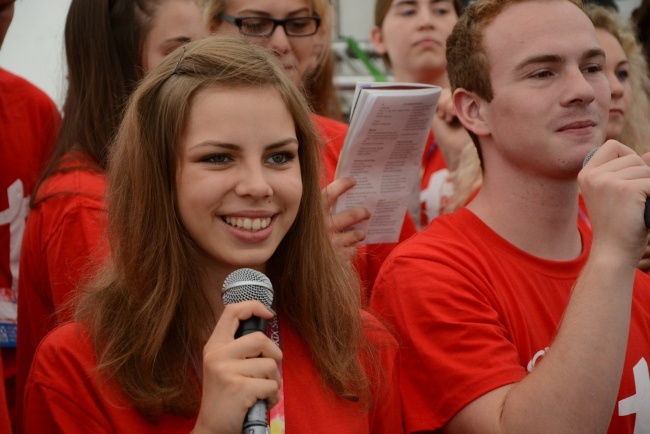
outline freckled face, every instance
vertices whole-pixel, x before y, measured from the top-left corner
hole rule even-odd
[[[203,90],[193,97],[188,123],[182,144],[182,149],[177,176],[177,205],[182,223],[190,236],[206,254],[209,269],[223,276],[239,268],[248,267],[264,272],[265,265],[289,230],[297,215],[302,194],[302,183],[297,141],[294,122],[279,94],[273,88],[230,88],[216,87]]]

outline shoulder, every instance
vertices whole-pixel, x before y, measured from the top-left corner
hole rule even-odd
[[[483,243],[481,232],[484,225],[476,216],[466,209],[462,208],[456,212],[437,217],[427,228],[399,244],[388,258],[386,263],[398,263],[422,260],[426,261],[449,262],[463,259],[467,256],[474,256],[479,252]]]
[[[95,163],[83,154],[79,153],[71,153],[63,157],[60,164],[61,171],[55,173],[45,180],[37,193],[36,202],[42,201],[50,196],[59,195],[62,199],[63,203],[95,206],[102,203],[107,182],[106,177],[99,169],[94,167]]]
[[[0,67],[0,87],[5,95],[19,97],[22,102],[44,109],[51,115],[57,113],[55,104],[47,94],[39,88],[27,80]]]
[[[96,361],[93,349],[84,328],[81,324],[72,322],[59,326],[46,335],[38,347],[31,370],[34,381],[38,381],[46,379],[57,382],[64,381],[66,377],[61,375],[64,372],[74,372],[85,371],[96,366]]]

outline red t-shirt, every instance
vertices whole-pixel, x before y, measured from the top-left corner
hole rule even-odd
[[[28,218],[22,247],[19,292],[20,296],[18,330],[17,363],[17,397],[22,395],[33,356],[40,341],[57,325],[71,320],[69,316],[60,317],[61,313],[55,310],[69,299],[77,287],[89,279],[108,253],[107,240],[105,234],[105,212],[103,198],[106,181],[105,176],[92,169],[77,169],[53,175],[42,184],[36,198],[46,198],[33,208]],[[72,160],[67,160],[64,167],[93,165],[91,161],[81,153],[75,153]],[[18,402],[19,414],[21,406]]]
[[[15,356],[18,276],[21,241],[25,227],[25,220],[29,211],[29,200],[39,174],[50,155],[60,122],[60,116],[52,100],[42,91],[24,79],[0,68],[0,324],[0,346],[8,345],[2,349],[4,372],[0,368],[0,379],[5,379],[9,398],[9,407],[14,407]],[[0,420],[5,420],[2,415],[6,410],[5,394],[0,392]]]
[[[25,434],[49,432],[82,433],[130,432],[139,433],[189,433],[197,420],[166,413],[156,426],[145,419],[132,408],[117,388],[111,388],[96,377],[96,358],[89,343],[81,337],[75,322],[58,328],[45,338],[36,355],[25,394]],[[384,329],[369,332],[370,340],[380,348],[379,361],[387,379],[381,397],[377,394],[372,398],[375,404],[370,412],[364,411],[360,405],[337,397],[323,385],[313,365],[306,346],[291,329],[281,324],[281,337],[283,349],[283,375],[286,433],[369,433],[390,434],[403,432],[396,371],[397,344]]]
[[[443,426],[466,405],[494,389],[523,379],[546,348],[551,346],[574,284],[587,259],[591,243],[591,234],[582,223],[578,223],[583,242],[583,252],[575,261],[557,262],[537,258],[517,248],[499,236],[465,207],[456,212],[439,217],[425,230],[397,248],[384,265],[373,289],[371,308],[394,326],[402,343],[400,359],[400,382],[407,432],[434,430]],[[646,361],[650,360],[650,277],[637,271],[627,355],[616,407],[609,432],[634,432],[635,415],[622,415],[637,411],[636,420],[642,419],[637,428],[643,430],[650,417],[650,388]]]
[[[353,262],[361,281],[363,300],[369,299],[369,294],[382,263],[394,248],[401,242],[418,232],[412,219],[407,213],[404,220],[398,243],[387,243],[358,246],[358,253]],[[347,131],[348,126],[340,122],[317,115],[312,115],[312,119],[323,143],[323,147],[321,156],[325,177],[320,183],[324,187],[334,181],[336,169]]]

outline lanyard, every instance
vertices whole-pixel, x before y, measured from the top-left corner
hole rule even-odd
[[[284,385],[282,361],[281,361],[278,367],[279,373],[282,380],[282,385],[279,391],[279,402],[269,411],[270,431],[271,434],[285,434],[285,418],[284,395]],[[277,314],[274,318],[269,321],[270,339],[282,350],[280,335],[280,327]]]

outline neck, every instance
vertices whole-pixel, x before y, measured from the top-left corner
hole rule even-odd
[[[422,71],[415,71],[398,69],[394,68],[393,71],[396,81],[410,83],[418,83],[434,85],[444,88],[449,87],[449,84],[447,74],[445,70],[439,71],[428,70]]]
[[[491,167],[486,170],[482,186],[476,198],[467,207],[495,232],[512,244],[531,255],[545,259],[557,261],[568,261],[576,258],[582,253],[582,241],[577,227],[578,209],[578,187],[576,179],[551,179],[533,175],[514,169]]]

